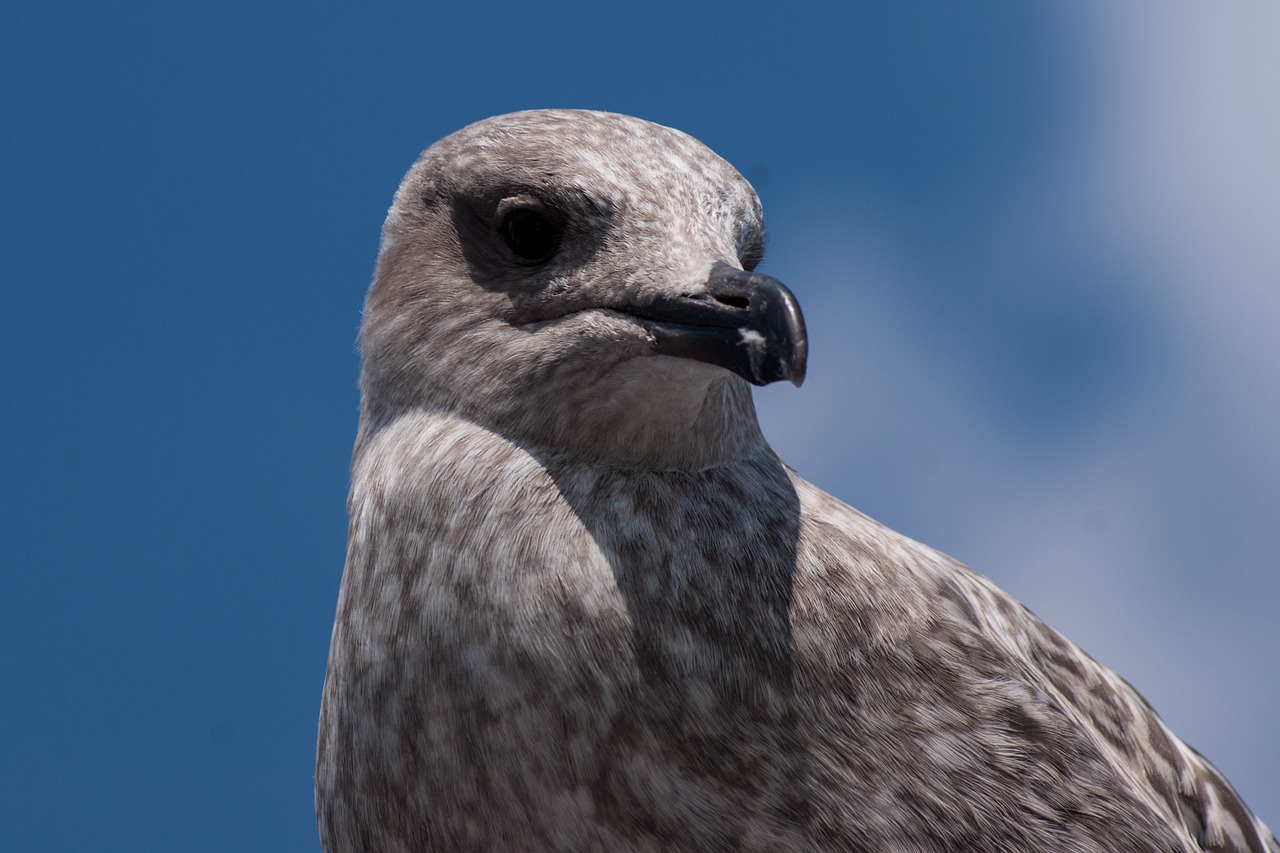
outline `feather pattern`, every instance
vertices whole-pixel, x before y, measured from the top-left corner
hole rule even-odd
[[[655,354],[651,329],[626,312],[655,294],[696,292],[713,262],[734,263],[761,238],[760,203],[736,171],[688,136],[634,119],[602,113],[548,111],[516,114],[476,124],[430,148],[405,180],[389,217],[362,333],[362,421],[352,468],[349,545],[324,693],[317,762],[317,805],[324,850],[695,850],[1280,852],[1275,839],[1209,763],[1170,732],[1138,693],[985,579],[948,557],[891,531],[797,477],[761,438],[746,382],[717,366]],[[560,228],[557,255],[537,268],[505,255],[496,223],[513,204],[541,211]]]

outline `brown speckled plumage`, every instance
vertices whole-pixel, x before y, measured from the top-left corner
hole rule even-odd
[[[653,850],[1012,851],[1280,851],[1280,847],[1212,766],[1168,731],[1138,694],[987,581],[949,558],[888,530],[805,482],[784,466],[760,436],[747,382],[718,366],[655,354],[654,331],[627,306],[700,289],[714,262],[748,266],[761,241],[761,212],[753,190],[734,170],[689,136],[632,118],[574,110],[506,115],[470,126],[429,148],[403,182],[389,217],[361,334],[363,408],[352,473],[350,540],[320,720],[316,799],[325,851]],[[546,263],[521,262],[501,241],[498,222],[516,205],[553,216],[562,238]]]

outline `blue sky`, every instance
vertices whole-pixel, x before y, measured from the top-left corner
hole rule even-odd
[[[1142,690],[1177,732],[1219,765],[1264,819],[1280,824],[1280,657],[1274,620],[1280,583],[1280,109],[1280,12],[1262,1],[1212,6],[1172,0],[1161,4],[736,4],[383,4],[49,4],[0,12],[0,266],[5,272],[0,353],[8,366],[0,473],[5,560],[0,598],[0,827],[13,850],[316,850],[311,784],[316,713],[344,549],[346,470],[357,415],[355,335],[385,210],[400,177],[423,146],[473,120],[520,108],[570,106],[627,112],[689,131],[735,164],[761,191],[772,240],[764,269],[791,285],[807,311],[812,337],[809,382],[757,395],[767,435],[799,472],[866,512],[982,570]]]

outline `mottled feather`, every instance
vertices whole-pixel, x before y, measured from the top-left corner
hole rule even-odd
[[[756,193],[731,167],[689,136],[624,115],[539,110],[473,124],[427,150],[403,182],[389,216],[361,331],[363,409],[351,476],[349,546],[324,693],[317,766],[317,806],[325,851],[526,850],[1136,851],[1280,852],[1275,839],[1208,762],[1173,735],[1136,691],[983,578],[951,559],[885,528],[797,477],[760,436],[747,382],[718,366],[655,354],[652,332],[626,312],[637,300],[698,291],[715,262],[753,266],[763,226]],[[561,241],[547,263],[523,263],[502,245],[499,223],[515,205],[553,216]]]

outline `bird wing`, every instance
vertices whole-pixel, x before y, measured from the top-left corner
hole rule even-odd
[[[937,815],[924,830],[958,843],[957,826],[983,843],[1013,850],[1033,842],[1047,849],[1196,849],[1226,853],[1280,853],[1275,839],[1210,763],[1175,736],[1133,687],[1048,626],[1004,591],[957,561],[893,531],[790,473],[803,510],[793,620],[799,659],[819,673],[813,680],[835,708],[821,718],[822,731],[840,731],[841,760],[857,772],[830,775],[831,786],[880,805],[886,815],[906,802],[904,814]],[[878,831],[888,839],[896,830],[889,819]],[[879,793],[897,784],[900,795]]]
[[[1256,817],[1215,767],[1170,731],[1145,699],[1130,684],[1084,652],[982,576],[956,563],[957,593],[968,598],[975,616],[984,622],[985,631],[1014,658],[1027,663],[1027,675],[1082,727],[1121,771],[1150,790],[1171,820],[1178,821],[1202,850],[1229,853],[1280,853],[1280,844],[1265,824]]]

